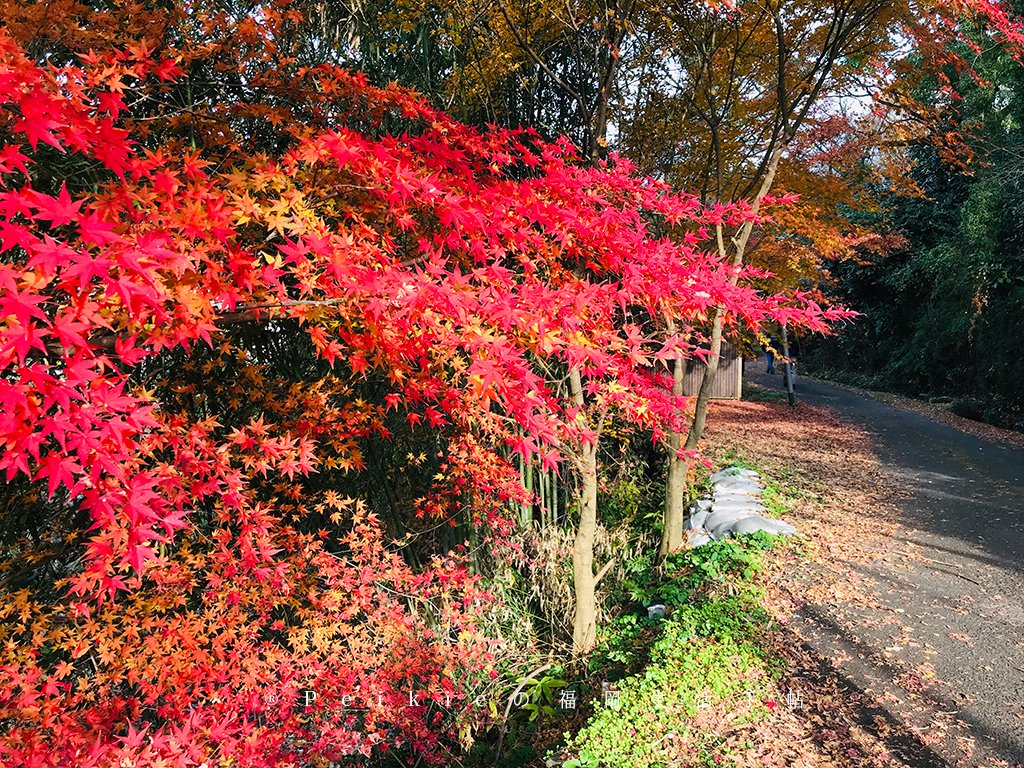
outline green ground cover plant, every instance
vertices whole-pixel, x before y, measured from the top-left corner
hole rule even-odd
[[[725,715],[734,725],[766,717],[772,705],[772,684],[782,671],[781,662],[766,651],[762,639],[771,627],[771,619],[760,603],[761,591],[755,580],[767,552],[780,544],[779,537],[760,533],[719,541],[669,556],[659,567],[645,561],[632,563],[635,573],[623,583],[624,595],[643,604],[661,603],[667,607],[665,619],[626,614],[611,623],[592,662],[597,668],[630,670],[614,684],[619,695],[610,694],[596,703],[594,713],[583,729],[566,737],[564,768],[626,768],[667,765],[683,750],[693,765],[721,765],[724,757],[721,733],[699,727],[706,714]]]

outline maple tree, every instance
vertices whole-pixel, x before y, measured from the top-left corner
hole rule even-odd
[[[772,270],[775,291],[798,285],[805,276],[814,280],[822,257],[847,254],[851,242],[868,235],[845,223],[840,206],[857,207],[855,182],[868,144],[855,119],[845,115],[839,102],[844,94],[854,95],[895,50],[899,24],[897,3],[853,1],[837,3],[793,2],[742,2],[731,4],[672,3],[647,17],[648,25],[636,33],[648,50],[639,57],[633,97],[635,108],[623,121],[623,144],[649,170],[663,174],[675,184],[697,190],[703,200],[745,201],[756,213],[771,196],[800,198],[800,204],[779,210],[772,222],[753,219],[734,227],[718,225],[713,236],[721,257],[737,266],[749,261]],[[688,429],[667,438],[668,472],[661,551],[665,554],[681,547],[688,460],[677,454],[697,451],[703,433],[723,342],[730,335],[721,312],[706,325],[708,356]],[[682,362],[674,366],[674,391],[683,392]]]
[[[852,0],[836,5],[804,0],[782,3],[674,3],[614,2],[451,4],[446,13],[431,16],[425,4],[408,0],[388,29],[416,23],[435,45],[426,59],[443,59],[436,72],[442,99],[454,99],[491,119],[524,120],[575,136],[592,163],[606,151],[610,126],[616,147],[647,172],[698,195],[703,204],[742,202],[757,212],[774,189],[784,199],[800,198],[800,204],[774,208],[772,217],[756,216],[733,227],[721,220],[713,232],[721,255],[740,265],[750,257],[774,274],[768,291],[787,290],[817,276],[823,259],[849,255],[855,247],[878,238],[842,212],[872,205],[858,195],[860,177],[897,177],[898,161],[881,168],[863,162],[866,153],[886,146],[892,134],[873,117],[846,115],[838,101],[880,78],[898,51],[901,25],[915,14],[904,4]],[[726,311],[696,329],[710,353],[689,430],[670,432],[663,441],[668,469],[663,551],[679,548],[689,464],[675,454],[696,452],[716,374]],[[671,361],[674,395],[682,395],[684,361]],[[659,318],[666,338],[682,330],[671,316]],[[373,39],[388,40],[387,31]]]
[[[895,243],[864,224],[880,209],[880,196],[864,195],[865,188],[914,194],[921,192],[908,172],[907,145],[943,118],[912,110],[917,123],[908,132],[908,93],[924,74],[951,61],[932,46],[964,38],[959,22],[965,14],[979,14],[997,30],[1006,45],[1019,45],[1020,27],[1000,4],[991,2],[918,4],[853,0],[844,3],[786,2],[717,4],[670,3],[659,15],[640,16],[652,23],[634,33],[648,48],[632,64],[637,73],[631,87],[636,107],[623,120],[622,147],[648,171],[661,173],[676,185],[700,191],[701,199],[747,201],[756,212],[767,194],[799,197],[798,203],[736,228],[719,227],[715,234],[720,254],[737,265],[748,261],[771,271],[770,291],[819,282],[830,260],[890,250]],[[695,452],[704,429],[723,337],[720,317],[710,324],[707,363],[687,433],[668,436],[669,461],[662,552],[672,551],[680,546],[687,465],[671,457],[678,447]],[[905,56],[908,32],[918,41],[928,41],[922,58]],[[682,392],[681,370],[677,366],[674,388]],[[895,91],[903,96],[897,104],[886,98]]]
[[[748,326],[785,319],[819,329],[842,313],[758,291],[700,242],[716,221],[743,222],[753,214],[742,205],[709,208],[635,173],[627,161],[583,165],[569,142],[546,143],[529,131],[478,130],[459,124],[402,89],[371,87],[363,76],[335,68],[283,69],[274,86],[296,88],[292,119],[319,104],[319,118],[280,130],[275,149],[237,146],[250,119],[268,114],[258,101],[231,100],[200,115],[136,115],[130,98],[175,87],[190,60],[155,57],[149,44],[68,55],[64,61],[35,63],[9,34],[0,31],[0,81],[4,100],[0,341],[0,466],[13,492],[7,513],[26,504],[37,516],[4,565],[3,629],[0,756],[14,764],[186,764],[214,760],[269,766],[376,752],[412,752],[438,759],[480,714],[466,705],[494,674],[494,642],[478,630],[479,611],[491,597],[458,554],[437,552],[414,570],[362,502],[343,492],[346,475],[362,467],[367,437],[389,438],[388,418],[444,436],[444,452],[433,487],[421,497],[417,512],[434,519],[466,503],[495,547],[509,529],[508,508],[525,497],[510,456],[534,456],[582,476],[576,562],[577,650],[587,651],[594,638],[593,471],[601,422],[618,417],[653,433],[679,428],[680,404],[653,363],[694,349],[686,335],[663,339],[651,321],[669,314],[682,326],[703,320],[714,305]],[[375,401],[360,396],[371,378],[381,391]],[[210,127],[228,118],[239,121],[229,133]]]
[[[724,332],[760,334],[768,323],[819,330],[845,315],[724,254],[715,235],[787,224],[788,197],[758,194],[754,204],[683,193],[637,173],[631,162],[525,130],[477,129],[454,120],[410,92],[337,67],[306,66],[285,47],[301,17],[286,5],[243,14],[152,14],[127,37],[125,18],[68,4],[63,18],[36,4],[9,4],[0,36],[0,404],[0,467],[8,484],[0,512],[10,524],[1,578],[0,668],[11,683],[0,691],[0,759],[10,764],[293,764],[358,755],[420,755],[439,762],[482,721],[476,695],[493,696],[503,642],[481,626],[494,596],[457,538],[440,547],[428,531],[462,525],[496,558],[514,543],[515,508],[533,503],[516,465],[538,463],[574,491],[574,650],[593,647],[597,622],[598,447],[613,423],[657,441],[686,433],[685,401],[664,369],[700,353],[716,315]],[[381,481],[359,478],[385,445],[421,475],[384,521],[367,501]],[[60,40],[59,55],[34,57],[27,52],[42,39]]]

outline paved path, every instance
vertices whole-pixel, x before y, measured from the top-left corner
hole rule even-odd
[[[893,481],[910,492],[902,506],[904,531],[889,545],[890,553],[863,573],[878,593],[881,609],[860,614],[856,637],[844,637],[846,648],[861,658],[874,658],[875,666],[862,661],[860,675],[877,678],[860,681],[863,687],[885,688],[875,672],[893,661],[905,670],[931,664],[938,678],[933,696],[940,707],[957,713],[981,748],[972,759],[940,749],[918,764],[951,764],[984,765],[981,755],[998,756],[1013,765],[1024,764],[1024,449],[974,437],[918,413],[892,406],[861,393],[804,378],[797,378],[798,401],[830,408],[836,415],[873,433],[877,451]],[[781,378],[754,374],[750,380],[781,389]],[[830,626],[837,639],[841,632],[824,610],[817,618],[820,627]]]

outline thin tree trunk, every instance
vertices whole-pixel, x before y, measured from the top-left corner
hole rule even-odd
[[[552,503],[550,517],[551,524],[557,526],[559,522],[559,499],[560,487],[557,476],[553,470],[550,474],[551,492],[551,497]]]
[[[596,446],[586,446],[582,449],[580,458],[582,462],[579,504],[580,508],[580,520],[573,548],[574,585],[576,602],[573,637],[573,650],[575,655],[582,655],[592,650],[596,643],[596,581],[593,568],[597,518],[597,501]]]
[[[575,608],[573,636],[573,655],[587,654],[596,644],[596,581],[593,567],[594,557],[594,544],[597,526],[597,439],[592,445],[581,445],[578,456],[580,473],[579,507],[580,517],[573,549],[573,565]],[[580,374],[577,368],[570,372],[571,395],[578,406],[583,404],[583,393]]]
[[[786,385],[788,396],[788,402],[791,407],[795,406],[795,396],[793,376],[793,367],[790,358],[790,352],[788,338],[787,327],[783,324],[781,328],[783,355],[785,359],[785,371]]]
[[[533,507],[535,500],[535,494],[532,455],[528,455],[524,460],[525,464],[525,488],[531,496],[524,506],[523,521],[528,528],[533,523]]]
[[[539,507],[540,528],[544,529],[547,524],[546,520],[548,504],[548,487],[546,473],[542,466],[537,469],[537,484]]]
[[[469,526],[468,538],[470,554],[469,565],[469,570],[471,574],[475,575],[480,572],[479,564],[478,529],[473,513],[467,507],[466,512]]]
[[[681,548],[683,539],[684,511],[683,505],[685,494],[689,462],[678,457],[677,453],[682,444],[682,435],[678,433],[669,433],[666,442],[667,464],[665,503],[663,518],[663,532],[659,555],[662,557]],[[673,380],[673,394],[679,396],[683,394],[685,363],[680,357],[674,361]]]
[[[528,479],[526,459],[521,454],[518,458],[519,464],[520,482],[524,490],[530,491],[530,484]],[[522,502],[520,510],[520,523],[524,528],[528,527],[532,517],[532,512],[529,502]]]
[[[713,318],[710,351],[701,385],[696,401],[694,414],[684,447],[688,451],[695,451],[703,434],[706,425],[707,413],[711,395],[719,367],[723,339],[724,309],[720,306],[715,309]]]
[[[685,450],[696,450],[703,435],[711,396],[718,370],[723,339],[724,317],[724,308],[720,305],[715,308],[712,323],[712,331],[710,349],[707,365],[695,405],[694,415],[685,445]],[[757,216],[762,202],[772,187],[779,163],[789,142],[784,140],[777,145],[767,166],[764,178],[751,207],[752,216]],[[729,263],[736,268],[742,266],[746,248],[753,230],[754,223],[751,219],[742,225],[733,240],[733,253]],[[718,230],[719,249],[721,256],[725,256],[720,224]],[[733,275],[730,279],[730,284],[735,286],[739,275]]]

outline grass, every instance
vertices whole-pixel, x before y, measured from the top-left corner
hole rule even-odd
[[[778,538],[764,533],[719,541],[671,556],[660,569],[639,568],[627,587],[633,599],[666,604],[668,616],[662,621],[627,615],[610,626],[595,660],[600,666],[628,648],[635,656],[644,655],[644,664],[618,682],[618,701],[597,702],[592,718],[574,735],[566,734],[563,768],[632,768],[678,764],[682,757],[692,766],[726,766],[738,745],[723,737],[724,731],[759,721],[768,714],[773,682],[781,672],[781,662],[766,652],[762,638],[772,623],[760,603],[760,592],[755,580],[766,552],[776,545]],[[646,649],[634,645],[645,636],[654,640]]]
[[[743,400],[751,402],[788,403],[788,395],[786,391],[764,387],[750,382],[744,382],[742,396]]]
[[[564,768],[628,768],[682,766],[690,768],[724,768],[744,762],[743,754],[771,742],[765,737],[775,720],[768,718],[785,671],[783,662],[766,650],[772,622],[765,608],[758,578],[772,549],[799,545],[798,540],[761,533],[712,542],[701,548],[676,553],[661,563],[652,555],[626,561],[624,577],[616,583],[606,605],[619,615],[601,624],[598,647],[589,657],[585,668],[553,682],[577,693],[579,708],[569,713],[556,706],[558,690],[547,700],[538,694],[537,708],[516,718],[499,764],[510,767],[540,764],[543,757]],[[765,486],[763,500],[770,516],[787,515],[805,495],[793,488],[799,480],[788,471],[780,471],[761,478]],[[754,461],[734,450],[714,456],[718,467],[734,465],[761,471]],[[693,490],[699,497],[710,493],[709,470],[701,469]],[[603,700],[601,682],[614,684],[618,692],[617,702]],[[647,605],[665,604],[666,618],[648,618]]]

